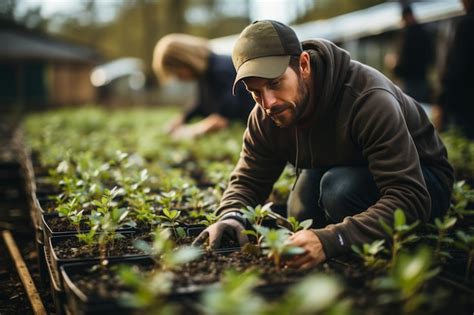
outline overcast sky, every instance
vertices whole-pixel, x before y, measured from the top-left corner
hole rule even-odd
[[[251,0],[251,15],[252,20],[261,19],[272,19],[287,23],[295,17],[298,5],[304,2],[306,0]],[[73,0],[23,0],[21,3],[31,7],[35,7],[41,4],[42,8],[42,15],[45,17],[49,17],[56,13],[64,13],[73,12],[80,8],[80,4],[79,1]],[[99,11],[101,18],[105,20],[113,18],[114,12],[110,9],[117,0],[100,0],[97,5],[101,5],[105,8]]]

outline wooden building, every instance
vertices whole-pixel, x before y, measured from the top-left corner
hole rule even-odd
[[[70,105],[79,105],[96,101],[96,90],[90,82],[91,69],[96,65],[99,60],[98,54],[89,48],[51,37],[15,24],[10,21],[0,20],[0,109],[19,107],[27,109],[37,109]]]

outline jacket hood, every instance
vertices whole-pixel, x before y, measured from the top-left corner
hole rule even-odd
[[[311,125],[319,119],[328,111],[333,109],[338,98],[348,72],[350,63],[350,56],[348,52],[338,47],[330,41],[320,39],[316,40],[310,40],[302,42],[303,49],[310,52],[311,60],[311,64],[314,72],[313,77],[314,82],[313,85],[314,87],[309,106],[306,107],[306,112],[303,117],[307,116],[306,122],[311,123]]]

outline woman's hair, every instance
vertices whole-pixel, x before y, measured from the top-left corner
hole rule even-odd
[[[197,76],[201,75],[207,69],[209,56],[211,52],[207,40],[202,38],[184,34],[170,34],[161,38],[156,45],[154,51],[152,68],[160,79],[165,80],[174,74],[175,70],[182,67],[187,67]]]

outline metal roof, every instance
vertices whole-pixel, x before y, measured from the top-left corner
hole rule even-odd
[[[379,34],[389,31],[401,28],[401,10],[399,2],[390,2],[374,6],[366,9],[353,12],[325,20],[320,20],[292,26],[300,40],[304,40],[318,38],[324,38],[336,42],[345,41]],[[454,0],[443,0],[441,1],[436,1],[416,2],[411,4],[414,13],[419,23],[426,23],[462,15],[464,12],[460,1]],[[233,46],[239,35],[232,35],[211,40],[211,46],[215,52],[223,54],[231,54]]]

